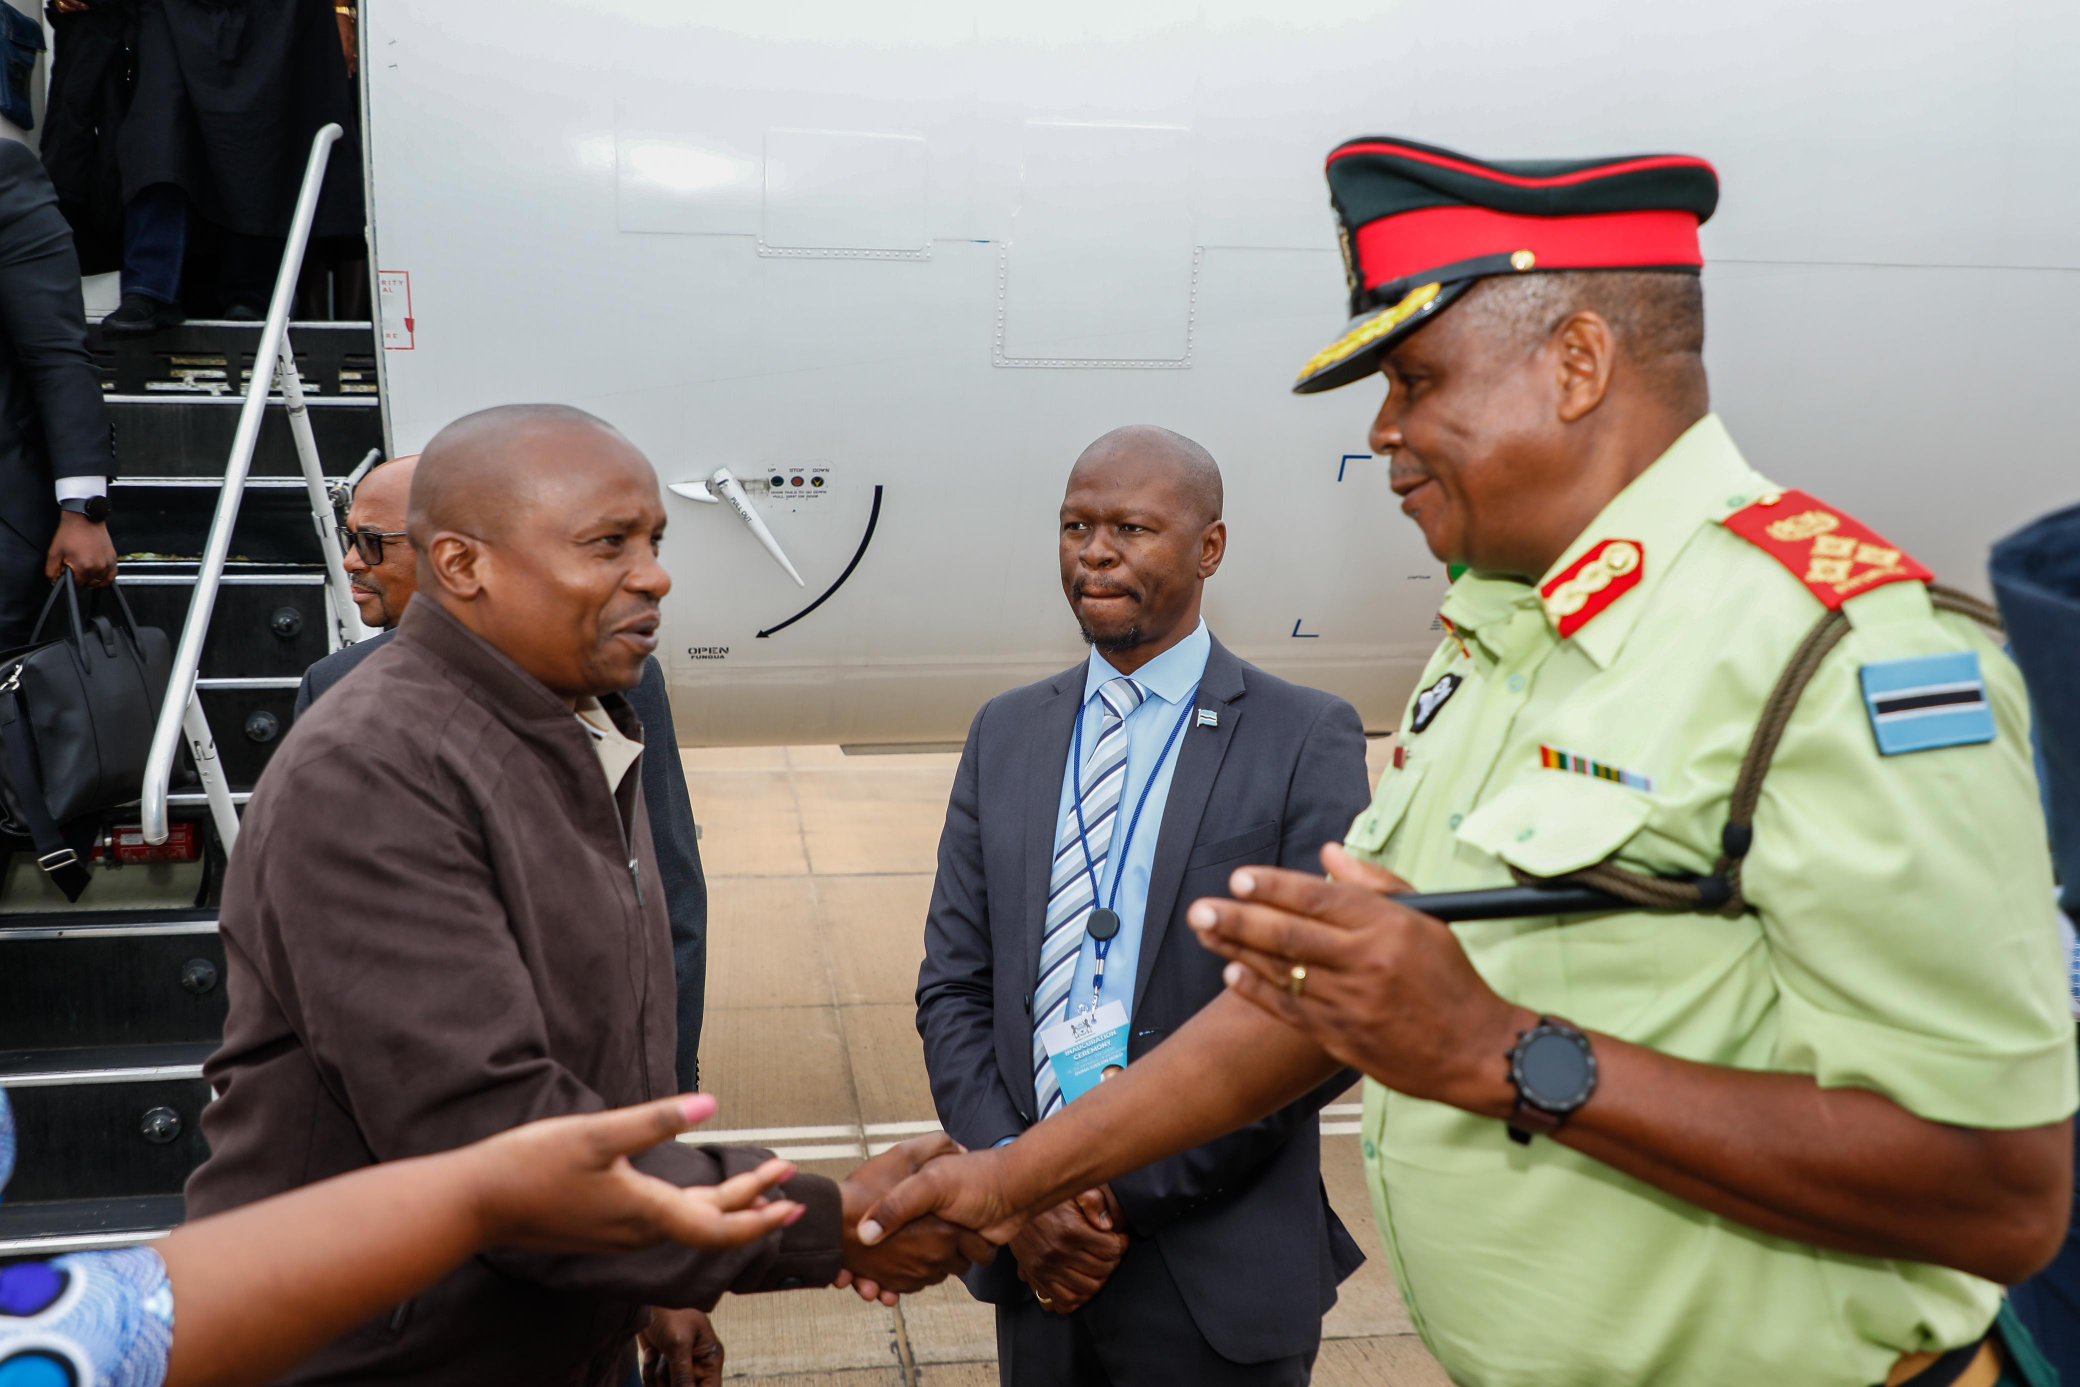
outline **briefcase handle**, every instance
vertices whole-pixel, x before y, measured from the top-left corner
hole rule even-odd
[[[76,581],[70,567],[62,570],[40,613],[29,644],[41,644],[45,638],[45,630],[61,595],[65,597],[71,630],[71,642],[76,649],[82,648],[86,640],[86,628],[82,617]],[[141,661],[143,656],[134,616],[119,583],[111,583],[106,589],[90,590],[90,601],[102,592],[113,596],[119,618],[114,624],[125,633],[133,652]]]

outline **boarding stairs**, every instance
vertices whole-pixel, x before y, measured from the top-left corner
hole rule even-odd
[[[141,804],[108,818],[90,866],[93,882],[75,905],[45,881],[31,852],[13,853],[0,880],[0,1082],[16,1112],[19,1165],[0,1205],[0,1260],[145,1241],[182,1220],[182,1183],[205,1154],[199,1119],[209,1095],[200,1067],[219,1040],[227,1008],[216,907],[239,810],[288,728],[302,671],[344,641],[365,635],[348,599],[332,529],[341,488],[379,454],[383,439],[375,329],[367,322],[287,322],[329,139],[319,135],[268,319],[263,324],[197,321],[138,340],[89,335],[117,438],[110,529],[121,560],[120,582],[140,623],[162,627],[177,644],[174,677]]]

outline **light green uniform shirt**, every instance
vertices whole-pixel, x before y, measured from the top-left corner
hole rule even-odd
[[[2010,660],[1970,621],[1934,611],[1922,584],[1898,581],[1848,601],[1852,629],[1803,694],[1767,779],[1743,880],[1750,913],[1740,917],[1646,914],[1456,925],[1475,967],[1505,999],[1696,1062],[1813,1075],[1822,1086],[1871,1088],[1931,1121],[1989,1128],[2023,1128],[2064,1119],[2076,1106],[2075,1056],[2022,683]],[[1602,540],[1630,540],[1642,554],[1642,578],[1565,640],[1535,585],[1469,573],[1451,589],[1442,613],[1453,626],[1417,686],[1430,691],[1449,673],[1462,681],[1419,733],[1403,722],[1404,768],[1389,771],[1347,843],[1427,892],[1510,885],[1509,865],[1554,876],[1607,859],[1658,873],[1711,871],[1738,766],[1768,692],[1824,608],[1796,573],[1717,522],[1778,490],[1746,465],[1716,417],[1705,417],[1608,506],[1553,567],[1556,578]],[[2001,1293],[1990,1282],[1930,1265],[1871,1260],[1773,1238],[1736,1225],[1546,1139],[1517,1147],[1499,1122],[1367,1086],[1362,1145],[1377,1216],[1411,1315],[1429,1346],[1459,1384],[1878,1383],[1903,1353],[1964,1345],[1988,1327]],[[1864,663],[1975,649],[1998,726],[1994,742],[1882,757],[1858,682]],[[1541,765],[1544,746],[1626,773],[1623,781]]]

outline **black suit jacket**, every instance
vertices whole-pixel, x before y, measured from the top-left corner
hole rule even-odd
[[[643,790],[671,934],[677,992],[677,1043],[674,1073],[682,1089],[691,1092],[699,1086],[698,1046],[704,1021],[707,897],[696,832],[661,665],[654,657],[646,660],[642,681],[625,695],[643,728],[646,753],[640,762]],[[312,703],[394,636],[394,628],[330,654],[308,668],[297,693],[294,712],[300,720]]]
[[[70,230],[58,208],[56,195],[36,154],[17,141],[0,137],[0,520],[36,548],[46,547],[55,531],[58,513],[53,481],[60,476],[111,476],[114,470],[112,436],[96,368],[88,352],[80,273]]]
[[[985,1147],[1032,1125],[1030,996],[1036,976],[1062,779],[1087,673],[1081,665],[998,697],[977,714],[963,751],[941,840],[918,992],[918,1023],[939,1118],[949,1133],[969,1147]],[[1318,871],[1321,844],[1340,839],[1369,796],[1359,717],[1345,701],[1280,680],[1239,660],[1214,641],[1197,702],[1217,713],[1218,726],[1188,728],[1181,741],[1154,859],[1131,1020],[1129,1063],[1145,1054],[1220,992],[1223,960],[1200,946],[1182,917],[1192,900],[1225,893],[1228,874],[1248,862]],[[1303,1100],[1259,1123],[1113,1182],[1134,1239],[1153,1239],[1204,1337],[1222,1356],[1245,1364],[1315,1351],[1338,1285],[1364,1258],[1327,1203],[1319,1172],[1319,1110],[1353,1080],[1346,1072]],[[978,1298],[1000,1302],[1025,1293],[1009,1250],[967,1278]]]

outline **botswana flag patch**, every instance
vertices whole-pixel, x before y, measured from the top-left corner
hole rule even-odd
[[[1977,653],[1968,651],[1867,664],[1860,671],[1862,690],[1880,753],[1889,756],[1953,746],[1987,743],[1995,739],[1996,729]]]

